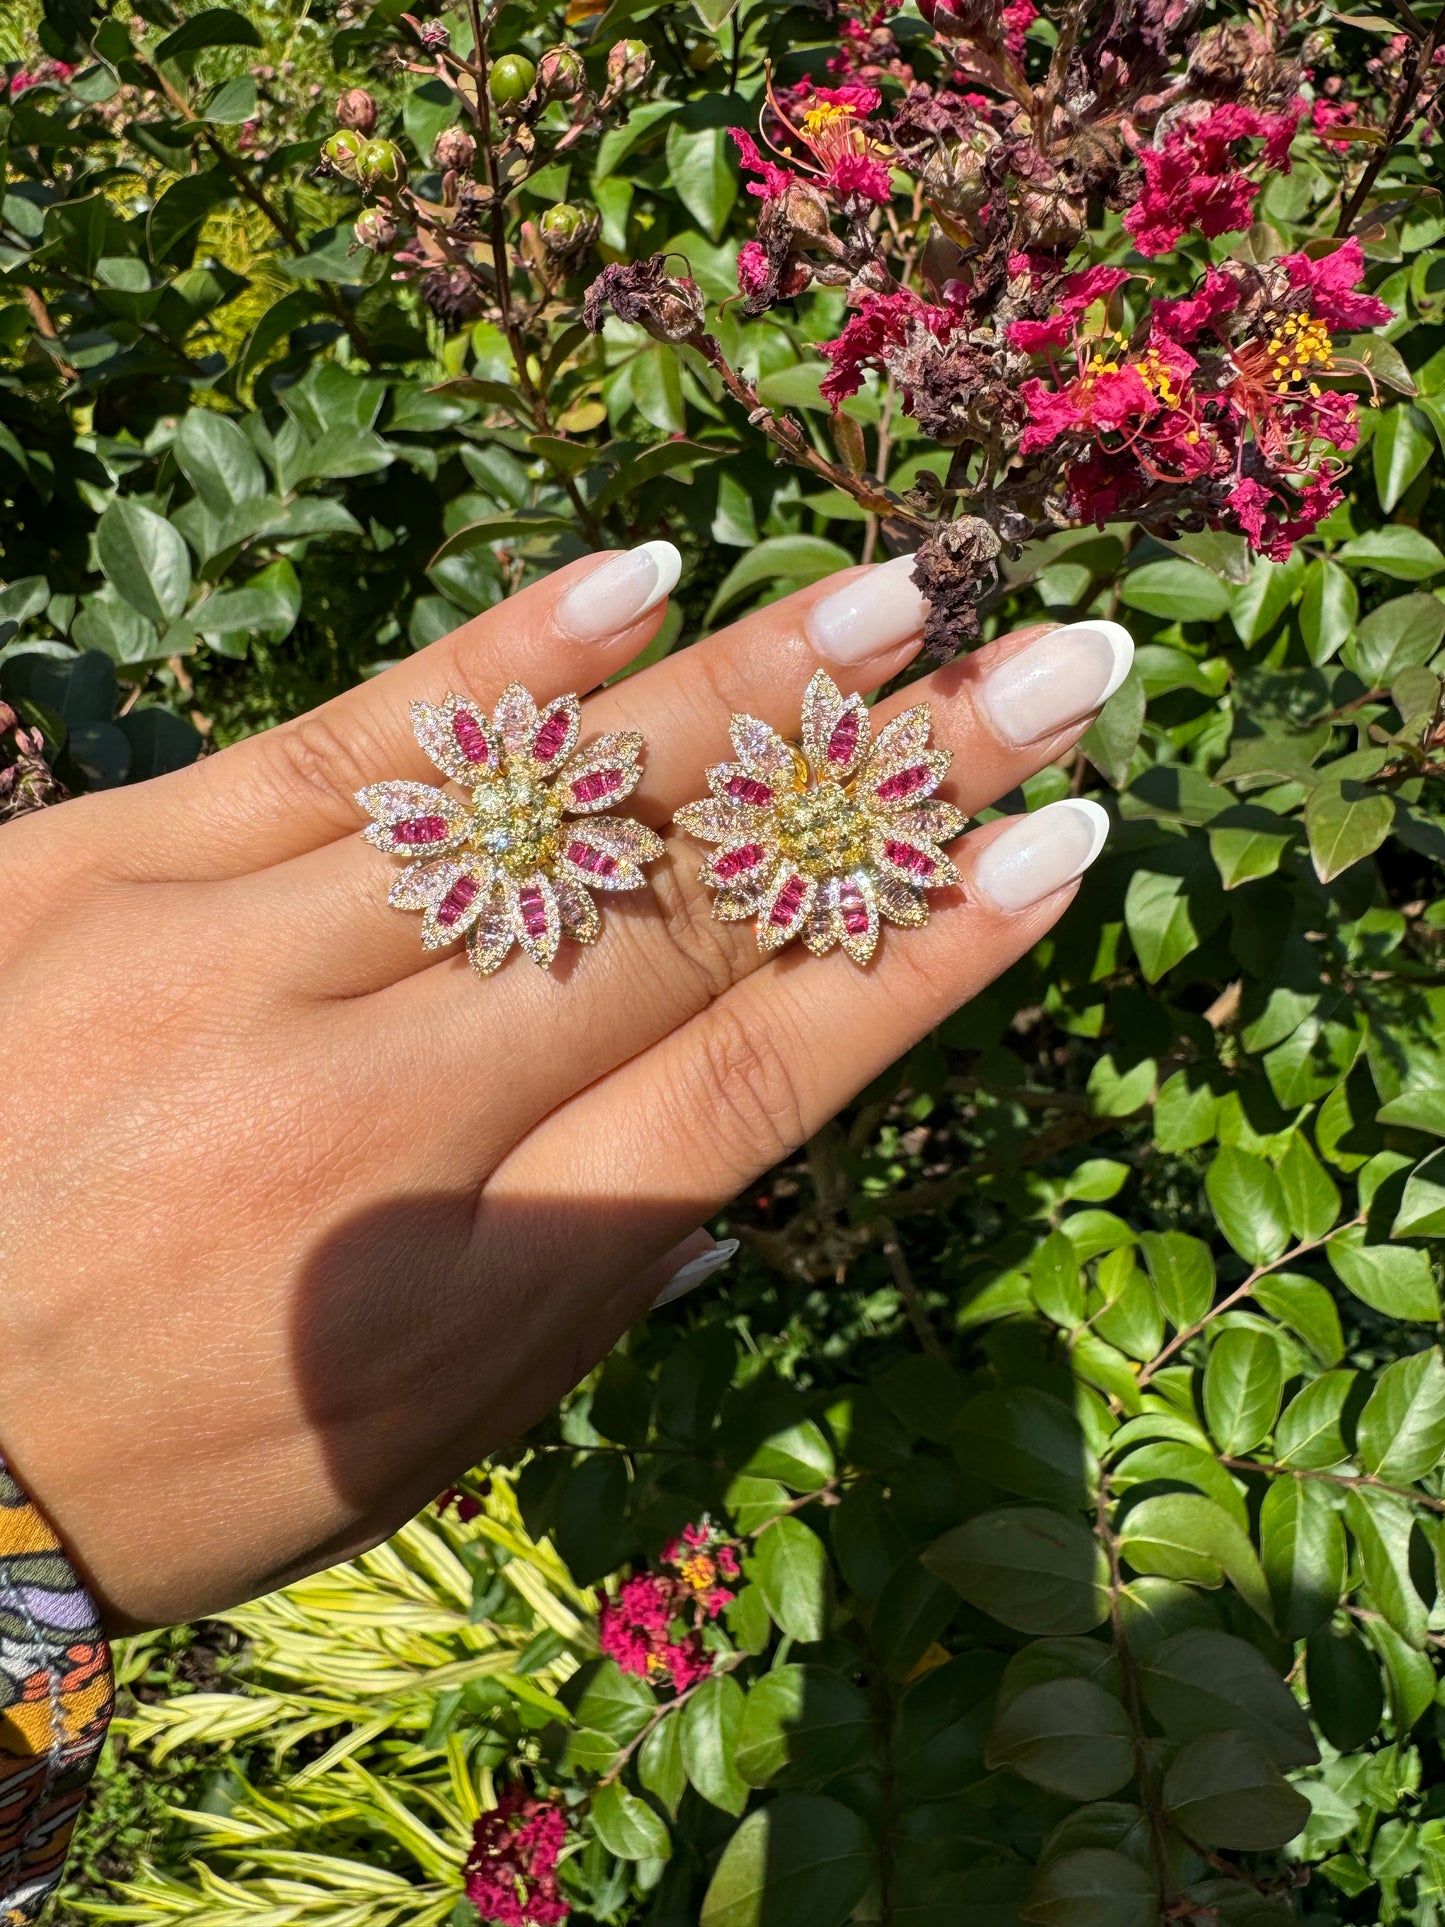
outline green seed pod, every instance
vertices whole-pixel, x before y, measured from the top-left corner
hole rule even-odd
[[[530,93],[536,79],[536,68],[531,60],[521,54],[509,54],[501,57],[492,64],[488,80],[488,88],[492,101],[504,111],[517,105]]]
[[[407,177],[406,162],[400,149],[394,142],[383,139],[373,139],[366,142],[361,151],[358,164],[360,183],[368,190],[394,188],[404,185]]]
[[[539,229],[543,244],[550,253],[560,255],[578,252],[592,242],[600,230],[600,217],[596,210],[560,202],[549,209],[540,217]]]
[[[636,89],[645,82],[652,69],[653,63],[651,54],[645,43],[637,39],[628,39],[616,42],[609,52],[607,66],[609,81],[624,90]]]
[[[367,144],[361,136],[353,130],[341,129],[331,135],[322,146],[322,159],[329,170],[341,177],[353,180],[358,178],[361,153]]]
[[[575,98],[585,87],[585,69],[581,58],[573,49],[566,47],[555,47],[543,53],[538,66],[539,89],[546,100],[567,102]]]

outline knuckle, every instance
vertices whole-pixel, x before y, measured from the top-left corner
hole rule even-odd
[[[803,1096],[791,1067],[787,1036],[775,1023],[756,1029],[725,1003],[714,1008],[703,1022],[694,1072],[697,1081],[696,1100],[716,1148],[731,1172],[748,1173],[764,1170],[790,1156],[809,1134]]]
[[[713,1001],[745,976],[756,959],[752,925],[722,923],[712,913],[712,901],[698,874],[698,853],[692,845],[672,844],[668,860],[650,869],[649,880],[661,930],[684,972],[697,986],[700,1005]]]
[[[300,794],[321,802],[340,827],[354,827],[356,817],[355,792],[373,779],[380,762],[369,750],[364,732],[353,741],[345,740],[322,709],[280,727],[272,738],[272,749],[281,766],[284,778]]]

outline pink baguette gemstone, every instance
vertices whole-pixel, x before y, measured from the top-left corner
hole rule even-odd
[[[623,771],[619,769],[606,769],[589,773],[571,784],[571,793],[576,803],[581,805],[590,803],[610,794],[619,787],[623,779]]]
[[[489,747],[485,733],[474,716],[462,709],[453,714],[452,723],[454,737],[464,757],[472,763],[486,763],[489,759]]]
[[[929,786],[932,781],[932,772],[926,764],[916,764],[896,773],[878,785],[876,793],[878,801],[888,803],[902,800]]]
[[[580,841],[573,841],[568,846],[566,855],[570,861],[590,874],[608,878],[615,873],[618,867],[617,859],[604,851]]]
[[[848,710],[842,717],[834,730],[827,747],[827,757],[832,762],[844,764],[852,757],[857,745],[860,727],[860,719],[857,710]]]
[[[793,922],[806,892],[806,881],[800,876],[794,875],[785,883],[775,899],[769,922],[776,927],[785,927]]]
[[[887,840],[884,845],[885,854],[890,862],[914,876],[923,877],[931,875],[937,866],[932,858],[916,847],[894,840]]]
[[[529,936],[538,937],[545,933],[547,926],[546,904],[540,890],[534,885],[528,885],[519,892],[519,905],[524,926]]]
[[[867,908],[860,897],[855,894],[846,898],[841,906],[841,915],[845,930],[851,935],[856,936],[866,931],[869,925],[869,918]]]
[[[730,779],[726,786],[726,793],[730,799],[752,807],[765,807],[772,802],[772,791],[762,782],[744,775],[737,775]]]
[[[550,762],[557,754],[569,735],[570,724],[567,715],[559,710],[548,718],[537,734],[533,753],[539,761]]]
[[[456,880],[439,906],[436,914],[437,922],[446,927],[450,927],[459,921],[462,916],[475,900],[480,888],[478,880],[470,874],[464,874]]]
[[[751,843],[720,855],[713,864],[713,874],[720,879],[728,879],[754,867],[762,860],[765,853],[763,844]]]
[[[392,826],[391,832],[396,842],[408,846],[416,846],[434,843],[442,840],[448,835],[448,826],[445,818],[437,813],[405,820]]]

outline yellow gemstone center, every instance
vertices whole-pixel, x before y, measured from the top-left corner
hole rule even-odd
[[[806,875],[819,878],[846,873],[867,859],[870,823],[867,812],[859,807],[849,789],[835,781],[825,781],[788,795],[776,806],[775,834],[778,851]]]
[[[474,792],[468,842],[477,852],[489,856],[507,873],[520,876],[551,868],[560,853],[563,839],[562,812],[547,790],[526,771],[508,770],[487,779]]]

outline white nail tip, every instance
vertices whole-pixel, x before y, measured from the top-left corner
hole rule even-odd
[[[653,1302],[651,1309],[656,1310],[684,1296],[730,1262],[740,1248],[740,1241],[734,1238],[720,1241],[711,1248],[679,1269]]]
[[[1135,644],[1128,630],[1117,622],[1105,619],[1091,619],[1052,631],[1045,640],[1067,640],[1100,637],[1108,644],[1113,658],[1113,664],[1108,681],[1097,700],[1100,707],[1115,693],[1127,677],[1134,659]]]
[[[639,616],[648,612],[672,592],[680,578],[682,563],[680,552],[671,542],[658,539],[642,544],[636,552],[650,557],[656,569],[656,580],[647,598],[637,612]]]
[[[1074,811],[1081,815],[1092,831],[1092,843],[1076,874],[1081,874],[1093,864],[1101,853],[1111,828],[1111,817],[1102,806],[1088,798],[1063,799],[1045,808]],[[1119,631],[1124,635],[1132,655],[1132,643],[1125,632]],[[1119,627],[1111,624],[1110,629]]]

